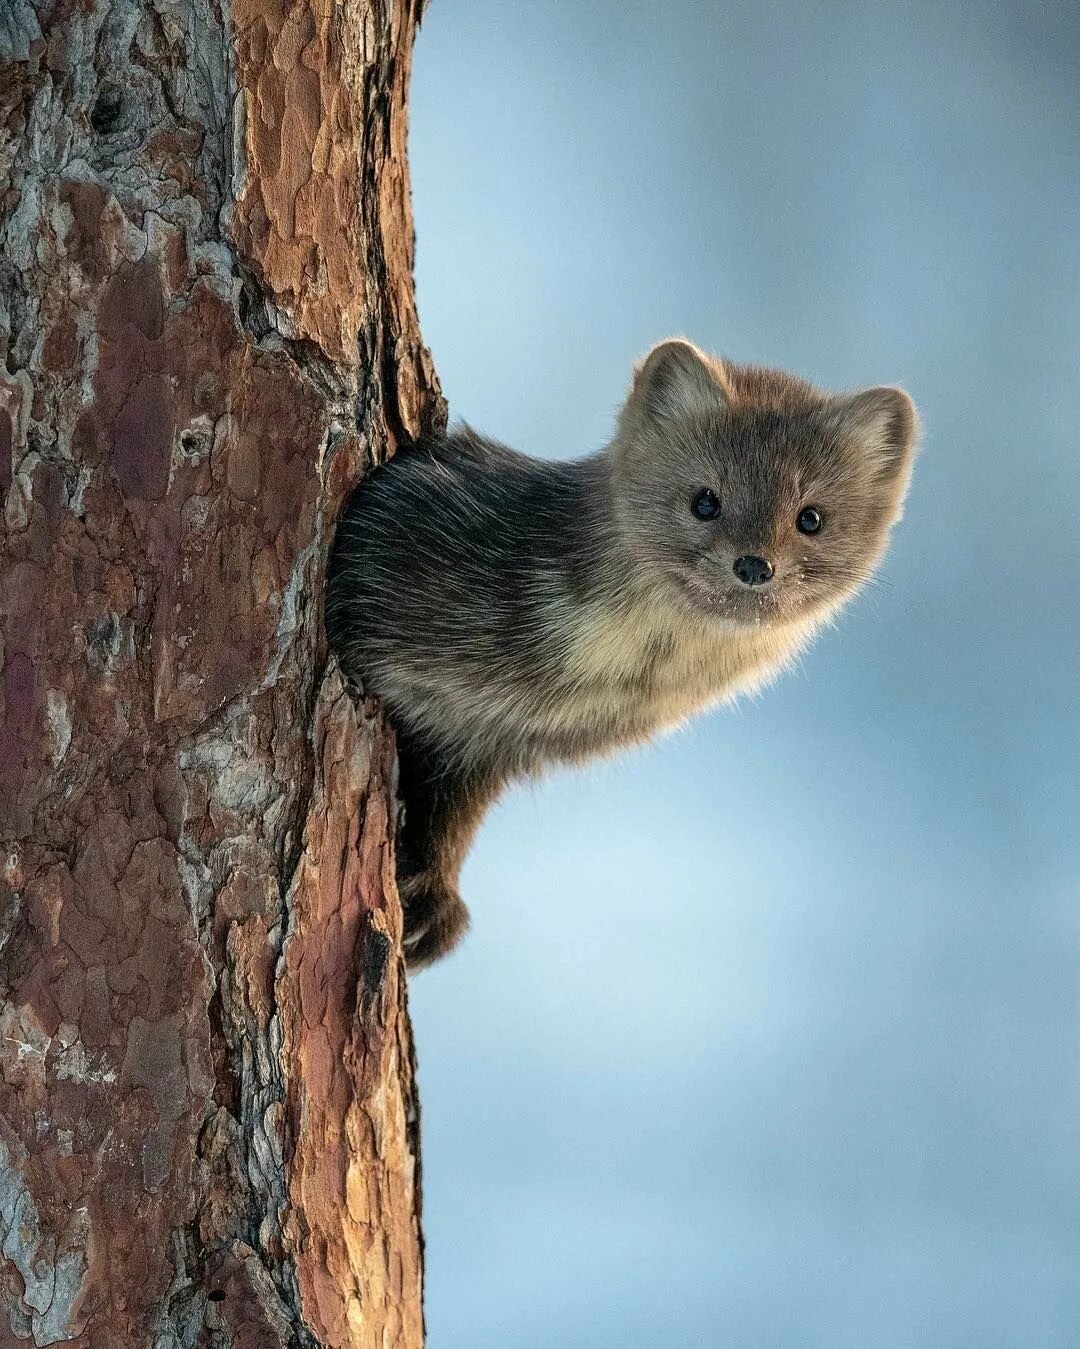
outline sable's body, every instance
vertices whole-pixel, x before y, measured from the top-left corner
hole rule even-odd
[[[505,781],[557,760],[583,759],[644,738],[780,669],[870,573],[898,513],[910,466],[915,421],[909,399],[894,389],[833,398],[790,376],[712,361],[684,342],[656,347],[639,372],[611,447],[574,464],[536,461],[466,431],[409,448],[359,486],[340,523],[330,575],[326,618],[344,669],[385,702],[398,733],[406,817],[399,864],[410,962],[421,965],[448,950],[468,922],[456,887],[457,871],[483,810]],[[825,544],[800,535],[810,500],[818,529],[831,535]]]
[[[698,615],[667,604],[622,548],[610,510],[610,464],[603,455],[567,464],[538,461],[466,432],[415,446],[372,475],[354,495],[340,524],[330,624],[344,662],[387,706],[396,724],[461,768],[488,767],[512,776],[551,761],[582,759],[648,736],[767,672],[799,646],[807,624],[747,631],[705,625]]]

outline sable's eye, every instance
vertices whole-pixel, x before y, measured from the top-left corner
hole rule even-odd
[[[709,489],[703,489],[694,497],[691,508],[694,514],[699,519],[708,521],[716,518],[720,512],[720,504],[717,495]]]
[[[796,525],[800,533],[807,534],[815,534],[821,529],[822,519],[818,510],[813,507],[806,507],[801,510],[797,518]]]

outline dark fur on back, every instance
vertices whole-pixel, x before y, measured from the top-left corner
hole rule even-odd
[[[349,502],[338,527],[327,608],[328,629],[335,645],[352,665],[373,675],[398,718],[407,726],[416,719],[411,697],[398,706],[391,693],[405,665],[419,678],[437,683],[437,671],[485,682],[495,677],[516,683],[548,676],[547,654],[538,643],[538,578],[547,577],[583,596],[592,584],[603,527],[603,498],[582,465],[549,463],[528,458],[466,429],[443,440],[422,440],[363,481]],[[496,673],[492,661],[504,662]]]

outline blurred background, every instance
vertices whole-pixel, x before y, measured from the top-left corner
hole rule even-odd
[[[641,751],[512,792],[485,825],[463,876],[475,928],[460,952],[412,983],[423,1105],[428,1324],[432,1349],[680,1349],[684,1346],[1032,1347],[1080,1345],[1080,453],[1080,8],[1066,3],[646,3],[641,0],[435,0],[423,24],[412,88],[411,148],[422,325],[455,415],[536,456],[577,456],[605,443],[636,358],[658,338],[679,333],[732,358],[786,367],[830,388],[900,381],[925,418],[924,454],[882,578],[776,687]]]

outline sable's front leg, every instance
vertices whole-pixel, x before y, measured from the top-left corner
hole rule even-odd
[[[404,820],[398,848],[398,885],[404,913],[404,943],[407,965],[411,972],[425,966],[449,952],[468,928],[469,915],[457,889],[459,870],[482,816],[502,785],[496,776],[473,770],[467,773],[451,769],[437,755],[399,735],[399,792],[404,805]]]

